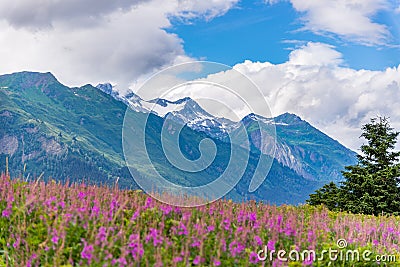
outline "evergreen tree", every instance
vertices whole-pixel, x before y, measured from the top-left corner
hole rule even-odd
[[[339,191],[339,189],[334,182],[325,185],[320,189],[316,190],[315,193],[310,195],[310,199],[306,201],[308,204],[313,205],[321,205],[321,204],[325,205],[328,209],[333,210],[339,209],[338,208],[338,204],[337,200]]]
[[[399,186],[400,166],[399,162],[400,152],[393,152],[399,132],[395,132],[390,126],[387,118],[378,117],[373,119],[362,127],[363,132],[361,136],[367,140],[367,144],[361,146],[361,153],[358,157],[358,164],[353,166],[347,166],[345,171],[342,172],[345,179],[341,184],[340,187],[335,189],[332,184],[326,185],[315,193],[310,195],[310,198],[307,202],[312,205],[324,204],[330,209],[340,209],[354,213],[375,214],[400,214],[400,190]]]

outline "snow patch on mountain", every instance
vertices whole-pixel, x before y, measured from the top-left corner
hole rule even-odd
[[[179,103],[179,104],[171,102],[165,105],[160,105],[160,104],[156,102],[156,103],[148,101],[142,101],[142,103],[143,107],[161,117],[165,117],[168,113],[177,112],[181,111],[185,107],[185,103]]]
[[[234,122],[228,119],[216,117],[206,111],[194,100],[188,97],[183,98],[175,101],[171,101],[164,99],[155,99],[146,101],[139,96],[132,92],[130,92],[123,96],[119,95],[117,91],[114,90],[112,85],[108,83],[95,86],[102,91],[113,96],[116,99],[123,102],[133,110],[138,112],[147,113],[152,113],[161,117],[172,119],[176,122],[185,125],[194,130],[203,132],[212,137],[217,138],[222,140],[227,138],[229,134],[239,128],[242,123],[253,121],[257,121],[264,125],[275,125],[288,126],[289,124],[284,121],[285,118],[276,122],[273,118],[267,118],[253,113],[248,115],[238,122]]]

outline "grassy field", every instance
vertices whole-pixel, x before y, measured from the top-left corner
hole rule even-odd
[[[88,186],[81,184],[64,185],[56,182],[45,183],[37,182],[28,183],[0,175],[0,266],[308,266],[400,266],[399,240],[400,236],[400,217],[357,215],[331,212],[323,207],[299,206],[273,206],[255,202],[237,203],[221,200],[205,206],[189,209],[168,206],[153,199],[139,191],[125,191],[115,188]],[[266,258],[261,261],[257,254]],[[393,261],[397,256],[397,262]]]

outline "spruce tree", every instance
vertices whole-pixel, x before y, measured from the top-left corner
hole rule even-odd
[[[338,197],[339,189],[334,182],[325,185],[321,188],[317,190],[316,190],[314,194],[310,194],[310,197],[308,201],[307,199],[307,203],[314,206],[319,205],[324,205],[330,210],[336,210],[339,208],[338,205],[338,200],[337,202]]]
[[[358,155],[358,164],[354,166],[350,166],[346,167],[346,171],[342,172],[345,179],[340,188],[339,193],[338,204],[342,209],[356,213],[373,214],[389,213],[396,214],[400,211],[399,168],[399,160],[400,152],[394,152],[394,150],[399,132],[394,132],[390,126],[387,118],[378,117],[373,119],[362,127],[363,132],[361,136],[367,140],[367,144],[363,144],[361,147],[362,154]]]
[[[367,144],[361,146],[361,153],[358,157],[358,163],[353,166],[347,166],[342,173],[345,179],[341,184],[339,188],[335,189],[332,185],[326,185],[321,189],[316,191],[316,194],[311,194],[310,198],[307,202],[312,205],[319,204],[324,204],[331,209],[339,209],[355,213],[374,214],[400,214],[400,190],[399,186],[400,166],[399,162],[400,152],[394,151],[399,132],[395,132],[390,126],[387,118],[378,117],[373,119],[362,127],[363,132],[361,136],[367,140]]]

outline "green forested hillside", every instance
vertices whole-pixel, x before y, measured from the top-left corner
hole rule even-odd
[[[50,73],[21,72],[13,74],[0,76],[0,125],[0,165],[5,169],[5,158],[9,157],[9,167],[12,171],[11,175],[15,177],[36,178],[43,173],[43,179],[72,180],[83,180],[93,183],[114,184],[119,176],[119,186],[127,188],[137,188],[126,166],[122,149],[122,126],[126,108],[125,104],[89,85],[77,88],[70,88],[63,85]],[[247,192],[253,173],[261,155],[255,150],[250,157],[245,173],[235,189],[227,196],[236,200],[251,198],[273,203],[295,203],[304,202],[308,195],[321,185],[320,181],[305,178],[274,160],[272,168],[267,178],[258,190],[252,193]],[[150,156],[154,165],[166,177],[175,183],[186,185],[204,184],[220,176],[229,160],[231,144],[215,140],[218,150],[217,156],[212,165],[206,170],[198,173],[188,173],[172,167],[162,152],[160,144],[160,134],[164,119],[152,114],[149,118],[149,128],[146,134]],[[199,154],[198,146],[201,140],[207,137],[205,133],[199,133],[184,126],[180,139],[182,151],[188,158],[195,159]],[[151,183],[151,178],[146,170],[146,166],[133,166],[134,175],[145,177]],[[147,114],[135,112],[135,119],[140,120],[147,118]],[[244,155],[249,151],[239,149],[240,153]],[[137,153],[138,158],[145,155]]]

